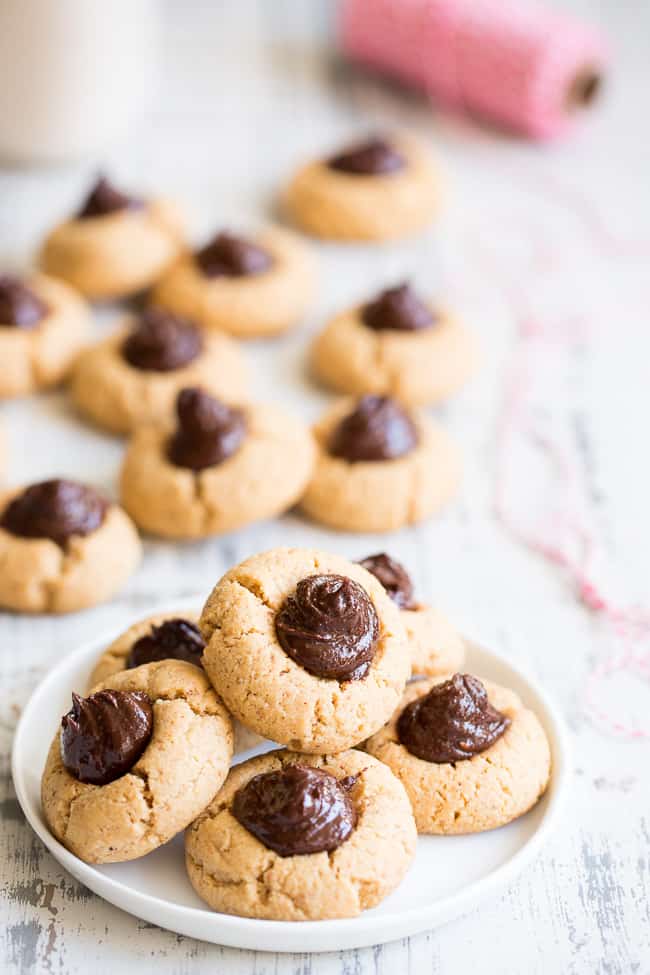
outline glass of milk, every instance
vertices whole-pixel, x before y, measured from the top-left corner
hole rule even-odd
[[[145,107],[154,89],[158,57],[158,0],[0,0],[0,161],[33,164],[91,158],[107,149]]]

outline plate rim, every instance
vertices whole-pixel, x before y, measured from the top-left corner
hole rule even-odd
[[[520,873],[524,866],[535,858],[558,821],[565,801],[571,774],[571,754],[565,722],[541,685],[526,669],[466,636],[466,642],[515,674],[542,706],[543,714],[540,719],[549,738],[552,752],[551,787],[546,796],[546,807],[541,821],[533,833],[514,854],[488,874],[441,900],[375,917],[362,914],[355,918],[294,922],[239,917],[171,902],[167,899],[138,891],[119,880],[104,875],[69,851],[52,835],[42,819],[40,809],[33,807],[20,760],[22,749],[33,720],[32,715],[62,667],[71,668],[107,645],[130,626],[149,615],[179,611],[179,600],[152,608],[147,614],[138,613],[132,621],[109,629],[72,650],[48,670],[30,694],[15,728],[11,752],[11,771],[16,796],[29,825],[59,864],[93,892],[114,906],[146,921],[175,932],[220,945],[250,949],[252,939],[256,942],[254,950],[278,952],[302,952],[333,951],[379,944],[435,927],[468,912],[494,890],[503,888]],[[216,926],[216,931],[197,932],[197,926]],[[265,940],[269,942],[268,947],[258,943]],[[178,924],[170,915],[179,916]]]

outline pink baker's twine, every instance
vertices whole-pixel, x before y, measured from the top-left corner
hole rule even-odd
[[[502,178],[537,196],[543,194],[549,202],[571,214],[587,236],[596,253],[604,257],[623,259],[650,259],[650,237],[625,238],[612,233],[598,207],[579,189],[562,181],[555,175],[546,170],[542,172],[527,167],[523,172],[520,168],[509,168],[500,163],[500,173]],[[549,252],[556,255],[554,250]]]
[[[511,129],[538,139],[556,138],[568,132],[577,118],[570,96],[575,81],[587,72],[599,77],[608,60],[605,40],[597,31],[566,15],[511,0],[342,0],[339,31],[342,48],[348,55],[424,90],[444,104],[492,120]]]
[[[650,636],[650,614],[640,609],[619,607],[602,589],[590,574],[597,543],[592,532],[569,503],[569,491],[576,479],[574,458],[553,438],[532,429],[526,414],[525,390],[529,388],[530,372],[528,365],[529,343],[533,340],[561,339],[561,332],[552,331],[529,318],[520,323],[519,344],[506,386],[505,401],[498,428],[495,509],[498,519],[520,542],[562,568],[573,578],[579,598],[589,610],[605,619],[620,647],[594,668],[588,676],[584,698],[585,710],[592,720],[615,735],[636,739],[650,739],[650,727],[632,726],[612,712],[598,704],[598,688],[616,673],[627,673],[650,681],[650,653],[646,644]],[[564,486],[567,502],[562,518],[556,517],[550,531],[542,533],[520,522],[515,516],[509,503],[507,489],[508,458],[512,439],[518,433],[531,433],[553,463]],[[564,337],[571,337],[571,329],[564,328]],[[567,542],[570,534],[573,544]]]

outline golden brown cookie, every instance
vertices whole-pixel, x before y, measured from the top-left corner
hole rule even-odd
[[[422,413],[405,410],[396,402],[384,397],[367,396],[356,402],[346,399],[337,403],[313,428],[319,451],[313,476],[300,503],[302,510],[311,518],[332,528],[353,532],[387,532],[418,522],[435,514],[458,490],[461,473],[461,461],[457,447],[442,428]]]
[[[417,839],[411,811],[404,789],[387,767],[356,750],[319,758],[281,750],[255,758],[233,768],[219,794],[186,832],[186,865],[194,890],[216,911],[248,917],[294,921],[352,917],[380,902],[401,882],[413,858]],[[306,773],[317,786],[316,800],[300,802],[299,783],[289,779],[298,807],[287,810],[294,826],[294,839],[320,851],[284,856],[265,844],[236,818],[243,789],[255,789],[250,780],[269,773],[277,777],[287,770],[295,776]],[[330,826],[332,818],[331,779],[318,789],[324,773],[334,777],[335,814],[339,833],[348,833],[338,846],[321,849],[332,838],[313,825],[305,813],[319,802],[319,812],[328,803]],[[351,832],[339,828],[346,810],[340,808],[344,802],[356,820]],[[277,837],[268,837],[268,841],[277,845]],[[268,778],[262,786],[270,787]]]
[[[219,330],[241,338],[262,337],[277,335],[299,324],[312,301],[315,289],[315,274],[314,261],[305,244],[291,232],[268,226],[247,239],[223,232],[197,252],[184,254],[168,271],[154,289],[153,302],[178,314],[190,317],[209,330]]]
[[[87,336],[89,325],[88,309],[79,295],[65,283],[41,274],[31,274],[24,277],[0,274],[0,399],[26,395],[59,383],[64,379]]]
[[[128,197],[108,184],[106,180],[100,179],[78,213],[54,228],[43,242],[39,262],[44,271],[63,279],[90,299],[116,299],[136,293],[150,286],[176,257],[183,243],[182,221],[175,205],[164,199],[142,200]]]
[[[226,778],[232,753],[232,730],[229,717],[201,669],[181,661],[161,661],[116,674],[96,690],[110,690],[146,695],[153,716],[150,737],[143,736],[144,749],[133,763],[123,762],[113,780],[99,784],[86,780],[90,772],[96,772],[105,751],[125,744],[119,735],[135,736],[130,725],[124,726],[130,715],[108,698],[103,707],[93,707],[93,696],[75,707],[73,720],[85,737],[83,750],[73,740],[68,751],[83,769],[84,781],[67,769],[62,752],[61,732],[56,734],[48,755],[42,779],[42,806],[49,828],[59,841],[82,860],[93,863],[119,862],[146,855],[183,830],[208,804]],[[111,738],[105,737],[107,724]]]
[[[502,826],[528,811],[539,799],[548,785],[551,763],[549,744],[542,726],[534,713],[525,706],[514,692],[487,681],[481,682],[487,692],[489,703],[510,723],[488,748],[469,757],[443,761],[429,761],[415,755],[400,741],[399,719],[406,707],[422,699],[436,686],[440,686],[452,678],[440,676],[429,680],[415,681],[407,686],[402,702],[388,724],[366,742],[367,751],[389,766],[402,782],[410,797],[419,833],[450,834],[473,833]],[[472,735],[471,721],[465,700],[467,725],[459,718],[447,737]],[[437,730],[443,727],[444,711],[434,712]],[[423,732],[431,741],[433,733],[424,726]],[[441,730],[442,747],[450,748]]]
[[[397,610],[378,581],[363,568],[340,557],[315,550],[279,548],[251,557],[229,571],[216,585],[202,610],[200,626],[207,643],[203,659],[205,670],[232,714],[259,734],[299,751],[322,754],[353,747],[382,725],[398,703],[410,669],[403,628]]]
[[[52,480],[32,485],[28,488],[5,493],[0,500],[0,606],[14,610],[37,613],[64,613],[88,607],[110,599],[135,570],[141,558],[141,544],[135,527],[121,507],[110,503],[90,487],[72,481]]]
[[[458,671],[462,665],[465,655],[465,643],[459,633],[439,610],[418,602],[415,598],[413,583],[404,565],[385,553],[378,553],[360,560],[360,564],[377,578],[400,611],[402,621],[405,627],[413,675],[433,676]]]
[[[71,395],[80,412],[99,426],[117,434],[125,434],[146,422],[164,422],[172,417],[177,394],[185,386],[198,385],[230,402],[240,402],[248,397],[249,373],[239,347],[228,337],[219,333],[204,334],[189,320],[180,319],[158,309],[150,309],[137,318],[132,316],[110,336],[85,350],[79,358],[72,374]]]
[[[174,613],[168,612],[151,615],[133,624],[106,647],[99,658],[89,678],[86,690],[91,691],[117,674],[129,669],[162,659],[180,659],[202,668],[201,659],[205,643],[197,625],[199,613],[184,610]],[[264,740],[236,720],[233,724],[235,753],[243,752]]]
[[[285,195],[285,204],[293,220],[303,229],[319,237],[346,240],[362,240],[379,241],[411,235],[424,229],[438,212],[441,198],[441,176],[427,153],[413,140],[401,134],[386,138],[372,138],[327,159],[317,160],[300,167],[291,180]]]
[[[413,675],[434,676],[453,672],[461,668],[465,657],[465,641],[444,614],[434,607],[416,603],[415,608],[402,611],[401,618],[406,630]]]
[[[455,393],[475,371],[477,359],[477,344],[473,335],[452,315],[420,300],[411,287],[404,285],[386,290],[373,301],[348,309],[333,318],[313,343],[311,358],[314,373],[323,383],[340,392],[358,395],[365,393],[389,395],[411,405],[435,404]]]
[[[253,522],[277,516],[294,505],[302,494],[313,470],[315,447],[309,430],[300,422],[273,406],[251,405],[232,410],[198,389],[187,389],[178,396],[178,425],[144,427],[136,431],[127,449],[120,477],[122,503],[141,529],[152,534],[170,538],[200,538],[235,530]]]

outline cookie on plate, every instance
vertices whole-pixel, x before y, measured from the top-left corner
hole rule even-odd
[[[353,394],[373,393],[392,396],[407,404],[416,405],[435,404],[447,398],[461,387],[475,370],[477,357],[476,343],[472,334],[451,315],[422,300],[410,285],[403,284],[384,291],[368,303],[351,308],[334,317],[314,342],[311,356],[314,373],[323,383],[341,392]]]
[[[441,196],[441,181],[439,173],[426,152],[411,139],[403,136],[371,137],[328,158],[313,161],[299,168],[286,191],[285,203],[294,221],[307,232],[324,238],[379,241],[411,235],[424,229],[438,212]]]
[[[86,699],[73,694],[72,710],[63,717],[61,729],[52,742],[42,777],[41,793],[44,816],[53,835],[80,859],[92,863],[118,862],[138,858],[161,846],[186,827],[205,808],[225,780],[232,755],[233,741],[230,718],[201,670],[187,662],[166,660],[115,674]]]
[[[190,320],[181,318],[161,309],[150,308],[136,318],[132,317],[112,335],[87,349],[80,355],[72,375],[71,395],[79,411],[99,426],[115,433],[124,434],[147,422],[159,422],[172,417],[178,391],[187,385],[201,385],[208,391],[229,401],[239,402],[247,398],[249,374],[240,349],[229,337],[218,333],[206,335]]]
[[[277,516],[294,505],[301,496],[313,470],[315,448],[310,432],[304,425],[273,406],[252,405],[232,408],[197,387],[181,390],[177,400],[178,423],[175,429],[170,425],[149,426],[138,429],[129,443],[121,472],[121,499],[126,509],[142,530],[161,537],[191,539],[226,533],[257,521]]]
[[[318,447],[318,457],[313,476],[301,501],[301,507],[308,516],[332,528],[354,532],[387,532],[418,522],[436,513],[456,492],[460,483],[461,464],[458,450],[444,430],[422,413],[410,411],[389,397],[366,395],[356,402],[348,399],[338,402],[313,429]]]
[[[255,758],[233,768],[218,795],[186,832],[186,868],[195,891],[216,911],[247,917],[292,921],[352,917],[377,904],[402,882],[415,853],[417,835],[410,806],[404,788],[386,766],[356,750],[318,758],[281,750]]]
[[[25,277],[3,274],[0,278],[0,398],[9,398],[29,394],[56,384],[64,379],[87,336],[89,325],[89,314],[85,303],[77,293],[65,283],[41,274],[31,274]]]
[[[248,239],[225,231],[219,233],[197,252],[184,254],[163,277],[152,293],[154,302],[178,314],[189,316],[208,330],[219,330],[243,338],[272,336],[286,331],[299,323],[311,303],[315,288],[315,272],[313,259],[305,244],[292,233],[275,227],[262,229]]]
[[[500,827],[527,812],[543,794],[549,782],[551,763],[549,743],[540,722],[513,691],[470,675],[458,673],[447,679],[443,677],[413,682],[407,687],[401,704],[387,725],[366,742],[367,751],[389,766],[402,782],[410,797],[419,833],[446,834],[473,833]]]
[[[162,660],[182,660],[202,668],[202,658],[205,642],[198,626],[198,613],[183,611],[176,613],[160,613],[149,616],[135,623],[108,645],[99,658],[88,681],[87,692],[91,691],[99,684],[111,678],[114,674]],[[236,720],[233,724],[235,753],[242,752],[260,743],[263,739]]]
[[[77,213],[53,229],[47,237],[41,249],[40,264],[44,271],[63,279],[90,299],[116,299],[136,293],[150,286],[177,255],[183,241],[182,222],[174,204],[162,199],[148,200],[131,197],[118,190],[102,177],[97,182]]]
[[[377,579],[356,563],[317,550],[278,548],[249,558],[226,573],[211,592],[201,614],[200,626],[207,643],[203,658],[204,668],[232,714],[253,730],[296,751],[323,754],[337,752],[356,745],[382,726],[399,702],[410,668],[399,612]]]
[[[390,597],[400,610],[407,637],[407,641],[413,675],[433,676],[457,671],[462,665],[465,655],[465,644],[462,637],[442,613],[435,608],[419,602],[415,599],[412,580],[402,564],[385,553],[379,553],[360,560],[360,564],[374,575],[382,584]]]
[[[14,610],[38,613],[64,613],[92,606],[108,599],[123,586],[141,559],[141,544],[136,530],[130,519],[120,507],[108,501],[92,487],[71,480],[53,479],[6,493],[0,500],[0,561],[3,569],[0,579],[0,606]]]

